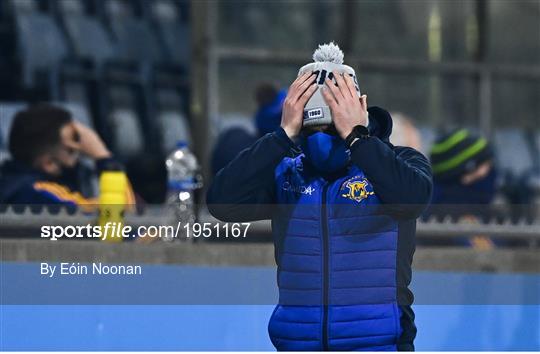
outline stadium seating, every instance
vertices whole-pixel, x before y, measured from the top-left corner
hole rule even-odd
[[[109,60],[115,58],[115,49],[110,35],[106,30],[98,18],[86,14],[82,2],[75,0],[63,0],[58,3],[61,21],[63,21],[65,29],[75,56],[81,58],[87,58],[93,61],[96,65],[100,65]]]
[[[128,75],[133,88],[143,104],[137,111],[141,126],[144,126],[148,149],[157,153],[166,153],[163,149],[167,144],[160,142],[163,138],[163,119],[159,116],[162,112],[160,105],[161,98],[164,94],[169,97],[176,94],[176,99],[166,99],[170,101],[186,102],[188,98],[186,74],[182,63],[169,60],[162,45],[162,41],[154,30],[148,18],[135,16],[135,10],[119,0],[109,0],[104,6],[103,10],[113,34],[116,51],[115,61],[125,63],[134,62],[135,66]],[[171,104],[167,110],[169,119],[174,116],[179,117],[175,120],[179,125],[186,113],[186,104],[173,104],[175,111],[171,111]],[[108,78],[110,86],[115,86],[124,80]],[[176,46],[180,46],[183,41],[179,40]]]
[[[68,55],[68,48],[63,35],[60,29],[52,16],[38,11],[36,3],[29,1],[18,1],[12,0],[13,13],[15,21],[16,31],[16,40],[21,63],[21,80],[25,88],[31,88],[40,84],[48,89],[49,93],[49,97],[54,97],[57,90],[58,73],[60,69],[60,64]],[[36,33],[40,34],[38,37]]]
[[[154,120],[149,116],[155,112],[160,89],[174,89],[179,101],[186,102],[188,98],[188,84],[186,68],[189,62],[187,10],[179,10],[185,3],[162,0],[150,3],[145,1],[95,0],[60,0],[56,1],[20,0],[11,0],[8,8],[15,27],[14,34],[21,59],[22,77],[26,88],[39,91],[30,99],[37,100],[60,99],[86,106],[94,118],[94,125],[109,144],[116,145],[112,140],[118,133],[106,131],[112,126],[108,120],[115,108],[111,106],[116,100],[110,97],[113,91],[129,89],[139,104],[130,108],[138,124],[153,136],[149,140],[155,145],[152,149],[159,151],[163,146],[158,131],[161,127],[160,119]],[[176,116],[187,116],[187,104],[176,105]],[[116,126],[126,120],[111,118]],[[35,33],[46,34],[37,37]]]
[[[115,38],[117,49],[116,54],[117,58],[129,61],[134,60],[145,63],[154,63],[164,60],[164,54],[159,44],[160,42],[146,21],[133,15],[131,10],[125,3],[118,0],[108,0],[105,7],[110,27]]]
[[[0,5],[0,21],[4,25],[1,36],[13,41],[12,49],[0,54],[0,68],[7,67],[11,69],[16,62],[20,69],[2,73],[2,79],[13,83],[14,89],[6,84],[0,94],[0,101],[65,101],[72,107],[82,107],[86,115],[78,111],[76,115],[95,128],[118,157],[123,161],[141,186],[162,182],[162,176],[153,176],[147,173],[149,167],[135,161],[134,157],[144,153],[147,161],[163,161],[165,154],[173,148],[177,140],[191,141],[188,106],[189,98],[189,1],[156,0],[151,2],[142,0],[8,0]],[[0,158],[6,158],[5,148],[8,125],[2,117]],[[7,113],[8,106],[3,105],[2,109]]]
[[[188,0],[6,0],[0,7],[3,12],[0,19],[6,27],[12,26],[12,36],[17,50],[13,53],[0,53],[0,59],[10,54],[20,65],[20,72],[2,73],[2,78],[8,76],[20,86],[10,92],[9,101],[61,101],[83,110],[85,123],[94,126],[117,156],[127,163],[143,152],[157,161],[162,161],[166,153],[171,150],[177,140],[191,141],[189,105],[190,27]],[[540,131],[531,140],[523,139],[524,132],[517,129],[502,129],[495,132],[493,141],[499,166],[516,180],[533,169],[540,169]],[[213,127],[215,136],[240,122],[251,133],[253,128],[249,119],[236,120],[223,117]],[[422,152],[427,155],[435,137],[435,130],[427,126],[420,126],[419,130],[422,137]],[[0,145],[5,148],[7,129],[2,125],[0,129]],[[2,110],[9,110],[9,105],[2,105]],[[132,171],[140,168],[135,162]],[[5,124],[3,114],[1,124]]]
[[[118,156],[124,158],[130,158],[142,152],[145,147],[142,127],[140,121],[137,116],[136,107],[137,98],[133,91],[128,87],[113,87],[109,89],[111,94],[109,103],[110,109],[108,119],[108,127],[113,135],[113,148]]]
[[[163,42],[165,47],[167,56],[177,63],[187,69],[189,66],[191,42],[190,44],[189,26],[186,22],[182,21],[179,7],[169,0],[156,0],[151,2],[150,9],[152,19]]]
[[[177,141],[185,141],[191,147],[192,139],[190,132],[189,122],[184,112],[188,102],[183,102],[176,92],[171,89],[162,89],[155,92],[156,101],[155,105],[156,109],[156,114],[155,114],[159,128],[159,132],[161,139],[161,150],[164,152],[168,152],[173,150]]]

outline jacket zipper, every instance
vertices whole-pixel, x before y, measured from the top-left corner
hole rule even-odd
[[[321,219],[322,224],[323,240],[323,311],[322,336],[323,350],[328,352],[328,301],[329,293],[328,286],[329,288],[328,279],[329,265],[328,246],[329,242],[328,237],[328,229],[327,206],[327,193],[328,185],[324,185],[322,192]]]

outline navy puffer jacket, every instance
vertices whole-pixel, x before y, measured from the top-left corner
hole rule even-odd
[[[294,154],[295,147],[282,130],[266,135],[249,148],[240,153],[236,159],[218,173],[209,190],[207,198],[209,209],[214,216],[225,221],[247,221],[271,218],[278,270],[279,303],[272,314],[269,325],[269,334],[277,350],[414,350],[413,342],[416,332],[411,306],[413,298],[408,288],[411,278],[411,266],[414,249],[415,220],[425,207],[430,198],[432,186],[430,166],[424,156],[410,148],[394,147],[387,142],[391,129],[391,118],[387,112],[379,108],[369,108],[371,138],[356,142],[351,149],[351,162],[347,168],[333,175],[322,175],[314,170],[301,154]]]

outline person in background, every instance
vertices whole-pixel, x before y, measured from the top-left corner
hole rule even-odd
[[[93,159],[98,173],[114,165],[118,164],[97,133],[88,127],[74,120],[69,111],[53,105],[43,103],[37,104],[17,113],[10,131],[8,147],[12,158],[1,167],[0,188],[0,204],[16,204],[67,205],[80,207],[83,211],[93,211],[97,206],[97,198],[86,198],[77,187],[79,184],[73,172],[78,163],[81,153]],[[135,204],[135,199],[130,187],[128,193],[128,204]]]
[[[431,206],[425,216],[434,216],[440,219],[449,216],[455,220],[473,222],[487,221],[494,216],[492,209],[486,206],[491,204],[496,194],[496,185],[497,173],[494,163],[494,154],[491,144],[484,138],[466,129],[459,129],[438,137],[431,149],[430,156],[433,171],[434,183],[434,189]],[[476,248],[491,248],[495,245],[489,238],[482,236],[476,236],[465,241]]]
[[[391,113],[393,122],[393,126],[392,133],[389,138],[391,143],[396,146],[400,146],[409,147],[414,149],[418,151],[422,151],[422,145],[421,138],[420,134],[418,130],[414,125],[411,119],[402,113],[396,112]]]

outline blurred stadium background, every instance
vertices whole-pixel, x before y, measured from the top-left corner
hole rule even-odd
[[[2,0],[0,8],[0,161],[8,160],[7,141],[13,115],[31,102],[56,102],[71,111],[75,118],[94,128],[124,165],[135,190],[150,206],[163,203],[166,189],[165,157],[179,139],[188,141],[202,166],[205,183],[211,181],[214,146],[233,126],[255,135],[256,89],[263,82],[285,89],[318,44],[335,40],[345,52],[345,62],[356,69],[361,90],[369,95],[369,103],[408,116],[420,133],[421,151],[427,155],[438,132],[463,126],[488,137],[494,146],[496,162],[500,172],[496,202],[507,217],[485,223],[426,221],[419,223],[419,238],[431,246],[419,246],[415,262],[418,276],[412,284],[421,300],[429,297],[431,283],[445,279],[463,296],[461,300],[420,301],[417,307],[419,332],[418,349],[540,350],[539,264],[540,210],[540,0],[399,0],[323,1],[37,0]],[[29,286],[9,290],[3,282],[4,302],[1,312],[0,349],[206,349],[261,350],[272,349],[265,332],[271,306],[242,306],[241,311],[222,304],[201,310],[202,304],[173,308],[140,306],[128,309],[116,306],[29,307],[28,292],[49,289],[37,279]],[[2,205],[0,233],[2,272],[16,278],[32,277],[28,265],[40,261],[106,262],[142,262],[169,269],[180,278],[194,267],[228,267],[260,272],[255,276],[273,285],[272,254],[267,222],[255,225],[255,236],[242,243],[180,243],[144,245],[50,242],[18,237],[32,235],[31,227],[48,222],[84,224],[93,219],[87,215],[59,215],[17,214]],[[427,241],[482,234],[506,241],[506,247],[483,250],[466,247],[441,247]],[[507,284],[508,279],[515,279],[513,299],[468,302],[467,294],[491,294]],[[45,329],[53,318],[63,333],[60,337]],[[161,326],[183,328],[175,336],[156,329]],[[483,287],[474,284],[477,275],[486,277]],[[87,337],[76,334],[80,328],[91,328]],[[102,284],[95,283],[89,293],[100,291]],[[142,327],[144,336],[131,336]],[[201,219],[209,218],[201,207]],[[145,223],[133,215],[133,223]]]

